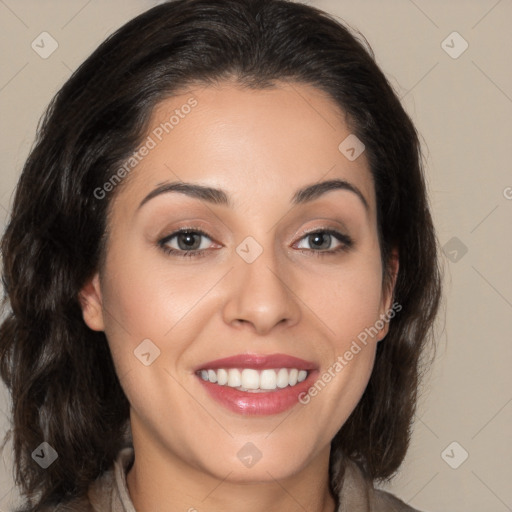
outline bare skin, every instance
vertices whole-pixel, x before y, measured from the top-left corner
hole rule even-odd
[[[382,289],[382,267],[377,233],[375,191],[365,154],[350,162],[337,147],[350,133],[336,104],[320,91],[308,85],[280,83],[278,88],[262,91],[244,90],[226,81],[218,87],[198,88],[163,101],[154,111],[149,134],[193,96],[198,104],[161,138],[149,152],[133,170],[113,204],[106,263],[82,290],[84,320],[90,328],[106,332],[120,381],[131,405],[130,417],[136,459],[126,481],[137,512],[220,511],[285,512],[303,509],[312,512],[334,512],[336,502],[329,489],[328,466],[331,441],[359,401],[371,375],[377,342],[387,334],[387,323],[307,405],[297,404],[283,413],[252,417],[231,411],[209,398],[193,369],[203,362],[242,353],[261,354],[284,353],[317,363],[320,373],[328,370],[364,329],[374,325],[391,306],[391,291]],[[168,181],[188,182],[223,189],[232,204],[215,204],[174,191],[157,195],[139,207],[144,198],[161,183]],[[293,207],[290,199],[299,188],[334,179],[346,180],[364,196],[347,189],[331,190],[310,201]],[[204,230],[208,236],[195,235],[202,256],[183,257],[178,235],[164,244],[178,253],[166,254],[159,242],[182,227]],[[160,356],[146,367],[133,353],[143,339],[149,339],[160,349]],[[250,265],[235,250],[249,235],[264,251]],[[236,454],[249,441],[263,454],[260,460],[248,469]],[[330,229],[350,237],[352,245],[325,234],[320,248],[308,233]]]

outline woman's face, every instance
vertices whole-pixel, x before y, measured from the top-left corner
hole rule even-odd
[[[243,90],[225,81],[220,87],[199,88],[163,101],[153,113],[150,130],[135,159],[125,165],[128,176],[113,204],[105,267],[83,290],[85,320],[89,327],[106,333],[120,381],[131,405],[131,423],[135,448],[222,479],[263,481],[292,475],[314,461],[328,457],[331,440],[357,405],[371,374],[377,342],[388,332],[381,316],[390,310],[390,297],[382,288],[382,266],[377,232],[375,192],[366,157],[359,142],[353,139],[336,104],[313,86],[282,83],[274,90]],[[170,183],[187,184],[203,188],[153,192]],[[185,228],[190,234],[174,235]]]

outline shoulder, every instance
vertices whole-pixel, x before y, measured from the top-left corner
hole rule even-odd
[[[96,512],[96,510],[92,508],[92,506],[88,498],[84,497],[84,498],[75,499],[66,503],[57,505],[47,506],[39,510],[42,512]]]
[[[367,479],[357,464],[347,459],[336,463],[337,467],[334,474],[340,483],[337,485],[339,505],[338,512],[420,512],[393,495],[385,491],[374,488],[373,481]]]
[[[90,485],[86,496],[80,497],[68,502],[42,509],[40,512],[136,512],[130,499],[126,483],[126,475],[134,459],[134,452],[132,447],[126,447],[120,451],[112,467],[106,471],[96,480]]]
[[[375,490],[374,493],[375,511],[382,512],[421,512],[417,510],[418,509],[413,508],[395,496],[387,492],[380,490]]]

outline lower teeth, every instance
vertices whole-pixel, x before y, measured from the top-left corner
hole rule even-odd
[[[220,385],[223,387],[229,387],[236,390],[244,392],[254,393],[273,392],[279,391],[283,389],[285,389],[289,387],[296,387],[288,385],[284,388],[277,387],[273,389],[260,389],[262,388],[254,389],[248,389],[241,386],[237,387],[233,387],[225,385]]]
[[[247,389],[240,386],[240,387],[235,388],[231,388],[234,389],[245,392],[253,393],[270,392],[277,391],[285,388],[266,389]]]

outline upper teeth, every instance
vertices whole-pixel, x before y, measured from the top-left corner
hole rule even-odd
[[[210,369],[205,369],[201,370],[200,375],[203,380],[239,389],[244,391],[249,390],[272,390],[278,388],[284,388],[288,386],[293,386],[305,380],[307,376],[307,371],[303,370],[282,368],[278,369],[268,369],[260,370],[247,369],[220,369],[216,370]]]

